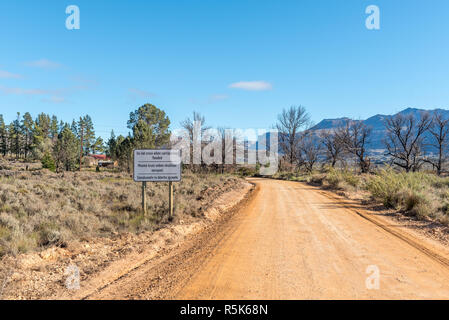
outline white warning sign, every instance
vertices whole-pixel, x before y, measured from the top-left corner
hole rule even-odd
[[[181,181],[181,150],[172,149],[158,150],[143,149],[141,150],[134,150],[134,170],[133,177],[135,182],[177,182]]]

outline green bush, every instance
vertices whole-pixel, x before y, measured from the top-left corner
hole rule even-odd
[[[55,162],[51,155],[48,153],[46,153],[43,157],[41,161],[42,164],[42,168],[48,169],[53,172],[55,172],[56,168]]]
[[[261,165],[258,161],[256,164],[255,171],[255,173],[257,176],[260,172]]]
[[[237,171],[240,176],[245,177],[255,176],[257,172],[256,172],[255,168],[245,167],[239,167]]]
[[[360,183],[360,178],[351,172],[347,170],[338,170],[331,168],[330,168],[325,179],[331,189],[340,189],[343,187],[343,183],[345,183],[353,187],[358,187]]]
[[[368,190],[374,199],[382,201],[385,206],[389,208],[400,209],[404,210],[409,213],[416,216],[421,217],[432,215],[433,206],[432,195],[435,183],[438,178],[435,175],[418,172],[396,172],[390,169],[382,170],[377,174],[369,178],[366,185]]]
[[[312,174],[314,175],[310,175],[306,180],[308,184],[309,183],[321,186],[322,185],[324,180],[326,177],[322,174]]]

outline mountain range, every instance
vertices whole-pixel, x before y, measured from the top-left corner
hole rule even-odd
[[[400,114],[407,116],[409,115],[413,115],[419,119],[422,113],[426,112],[432,115],[438,112],[442,114],[445,118],[449,118],[449,110],[442,109],[426,110],[414,108],[408,108],[392,115],[387,115],[377,114],[365,120],[354,120],[363,122],[367,126],[372,128],[372,132],[368,146],[371,153],[383,153],[384,149],[385,149],[383,141],[386,137],[385,120]],[[320,122],[311,128],[310,130],[318,133],[323,130],[335,129],[344,125],[349,118],[343,117],[344,118],[330,119],[325,119]]]

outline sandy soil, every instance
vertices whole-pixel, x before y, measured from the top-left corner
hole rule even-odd
[[[17,257],[7,256],[0,262],[1,272],[7,277],[0,277],[0,298],[5,299],[83,299],[144,264],[149,263],[160,256],[164,256],[174,248],[178,247],[187,239],[201,233],[216,221],[224,219],[243,201],[253,187],[250,183],[243,182],[227,191],[216,192],[214,198],[204,194],[204,216],[195,218],[183,216],[174,223],[166,226],[155,232],[145,232],[138,234],[124,233],[111,238],[93,238],[72,242],[65,248],[50,248],[41,252],[22,254]],[[67,290],[66,281],[69,275],[65,273],[69,266],[75,266],[79,269],[80,277],[80,290]]]
[[[367,211],[357,203],[307,185],[295,182],[259,179],[251,179],[257,186],[256,190],[241,210],[219,221],[174,249],[123,275],[120,279],[85,297],[92,299],[322,299],[449,299],[449,250],[442,244],[409,231],[406,227],[376,213]],[[379,269],[379,289],[367,288],[367,281],[373,276],[370,266]]]

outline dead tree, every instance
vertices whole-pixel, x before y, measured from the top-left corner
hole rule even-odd
[[[202,135],[211,128],[205,125],[206,121],[204,116],[201,116],[201,114],[194,111],[193,114],[193,119],[188,118],[180,123],[181,127],[186,130],[189,140],[189,149],[190,153],[189,166],[193,172],[195,169],[195,162],[199,162],[201,158],[202,142]],[[200,150],[195,150],[194,146],[195,144],[199,145]],[[201,154],[197,154],[195,158],[194,152],[198,152]]]
[[[340,140],[338,135],[336,135],[335,130],[323,130],[319,135],[321,139],[325,149],[326,161],[330,163],[332,167],[335,167],[337,161],[341,160],[342,155],[344,150],[342,141]]]
[[[429,145],[436,149],[437,153],[436,157],[425,157],[424,161],[432,165],[436,169],[437,175],[441,175],[444,165],[447,160],[447,155],[446,151],[448,139],[449,125],[449,118],[446,119],[441,112],[436,112],[433,117],[431,125],[429,126],[430,138]]]
[[[371,161],[367,154],[367,146],[371,133],[371,128],[367,126],[361,121],[347,120],[344,127],[337,129],[335,133],[337,135],[337,139],[343,144],[343,149],[348,153],[354,156],[357,160],[359,166],[362,173],[366,173],[370,171]]]
[[[284,109],[278,117],[278,122],[276,126],[279,136],[279,145],[281,149],[284,154],[287,161],[293,166],[297,163],[298,148],[300,140],[300,135],[301,129],[305,128],[310,122],[310,118],[306,110],[303,106],[293,106],[286,110]]]
[[[237,164],[236,163],[236,152],[237,134],[236,130],[220,127],[217,129],[218,133],[222,152],[221,157],[221,173],[223,174],[225,171],[225,167]]]
[[[298,158],[302,159],[302,163],[305,167],[308,172],[312,172],[315,164],[318,162],[320,154],[322,150],[322,146],[317,136],[314,136],[312,132],[306,131],[302,135],[299,146],[299,153]]]
[[[428,129],[431,124],[431,119],[428,113],[422,113],[419,119],[413,115],[406,115],[399,114],[393,117],[386,119],[385,126],[387,133],[384,143],[387,150],[387,154],[393,158],[393,164],[405,169],[406,172],[419,170],[422,165],[423,159],[422,155],[423,147],[423,135]]]

